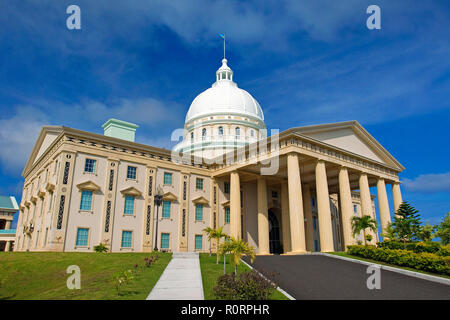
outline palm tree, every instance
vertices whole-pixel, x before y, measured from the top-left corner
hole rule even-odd
[[[369,216],[365,215],[361,217],[355,216],[353,216],[351,221],[352,223],[352,227],[353,237],[354,237],[362,231],[363,233],[364,240],[364,244],[367,245],[366,240],[366,229],[372,230],[373,232],[377,232],[377,224],[376,220],[373,219]]]
[[[223,232],[223,227],[219,227],[216,231],[215,229],[212,235],[212,238],[216,240],[216,264],[220,263],[219,262],[219,246],[221,238],[225,238],[225,239],[229,237],[226,233]]]
[[[232,237],[230,237],[229,241],[227,241],[221,245],[221,254],[231,253],[233,257],[232,261],[234,266],[234,272],[236,277],[237,273],[237,266],[240,264],[242,256],[249,256],[252,264],[256,256],[255,249],[246,242],[240,239],[238,240]]]
[[[209,256],[211,256],[211,241],[214,235],[215,231],[213,228],[209,227],[208,227],[204,229],[203,228],[203,233],[204,231],[207,235],[210,246],[209,247]]]

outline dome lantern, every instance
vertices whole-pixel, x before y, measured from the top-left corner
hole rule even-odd
[[[222,61],[222,65],[216,72],[216,80],[217,82],[225,80],[229,81],[233,81],[233,72],[229,66],[227,64],[227,59],[224,58]]]

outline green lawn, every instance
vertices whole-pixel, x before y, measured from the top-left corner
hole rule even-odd
[[[214,300],[215,298],[213,294],[213,288],[216,284],[217,278],[223,274],[223,258],[220,260],[218,266],[216,263],[216,257],[215,253],[210,256],[206,253],[200,253],[200,261],[204,294],[205,300]],[[289,300],[286,296],[277,290],[276,289],[270,298],[272,300]],[[228,274],[229,273],[234,272],[234,266],[230,262],[230,256],[227,256],[226,270]],[[250,270],[243,262],[238,267],[238,273]]]
[[[340,256],[354,259],[364,261],[378,264],[397,268],[416,272],[439,277],[450,279],[450,277],[445,275],[441,274],[432,273],[412,268],[390,264],[380,261],[365,258],[357,256],[351,255],[345,252],[327,252],[330,254],[336,255]]]
[[[146,298],[171,259],[171,253],[158,253],[159,259],[149,268],[145,267],[144,257],[149,257],[154,253],[65,253],[43,252],[0,252],[0,299],[110,299],[133,299],[140,300]],[[121,289],[121,296],[118,296],[112,276],[116,272],[124,271],[129,269],[136,270],[135,278]],[[81,275],[81,290],[68,290],[66,283],[67,279],[70,275],[65,272],[69,265],[76,265],[80,267]],[[134,269],[134,264],[138,264],[138,268]]]

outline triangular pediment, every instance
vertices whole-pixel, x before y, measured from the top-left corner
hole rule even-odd
[[[195,204],[209,205],[209,202],[205,197],[201,196],[199,197],[194,199],[191,201]]]
[[[79,190],[83,190],[94,191],[100,190],[100,186],[91,181],[88,181],[81,183],[77,185],[77,187]]]
[[[137,189],[134,187],[131,187],[124,189],[120,191],[123,195],[133,196],[137,197],[141,196],[142,193]]]
[[[398,169],[403,171],[404,167],[371,135],[356,121],[349,121],[347,122],[335,123],[302,127],[290,129],[294,132],[332,146],[366,158]]]
[[[163,195],[163,200],[168,201],[176,202],[178,199],[173,193],[169,192],[168,192]]]

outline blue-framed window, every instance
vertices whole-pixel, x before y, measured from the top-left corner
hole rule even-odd
[[[90,211],[92,207],[92,197],[93,191],[83,190],[81,194],[80,209],[81,210],[83,210]]]
[[[122,231],[122,235],[121,246],[123,248],[131,248],[132,246],[132,231],[124,231],[126,230]]]
[[[201,204],[197,204],[196,207],[195,214],[195,218],[198,222],[199,221],[203,220],[203,205]]]
[[[172,173],[166,172],[164,172],[164,185],[172,185]]]
[[[134,213],[134,202],[135,198],[136,197],[127,195],[126,197],[125,195],[124,210],[124,214],[127,215],[133,215]]]
[[[171,214],[171,201],[165,200],[164,199],[162,206],[162,217],[165,218],[170,218]]]
[[[224,182],[224,193],[229,194],[230,192],[230,183],[228,182]]]
[[[203,179],[199,178],[196,178],[196,189],[199,190],[203,190]]]
[[[78,228],[77,231],[76,242],[76,246],[86,246],[88,245],[88,241],[89,229],[87,228]]]
[[[96,166],[96,160],[87,158],[86,157],[84,171],[86,172],[93,173],[95,172]]]
[[[240,128],[238,127],[235,128],[235,133],[236,137],[239,137],[240,135]]]
[[[313,220],[313,230],[316,230],[317,228],[317,219],[314,215]]]
[[[128,166],[127,169],[127,179],[131,179],[135,180],[137,175],[137,168],[133,166]]]
[[[170,234],[168,233],[161,233],[161,249],[169,249],[170,247]]]
[[[357,206],[356,204],[353,204],[353,210],[355,214],[358,213]]]
[[[314,251],[319,251],[319,249],[318,240],[314,240]]]
[[[195,250],[201,250],[202,248],[202,244],[203,236],[201,235],[195,235]]]
[[[230,223],[230,207],[225,207],[224,210],[225,211],[224,218],[224,222],[226,223]]]

